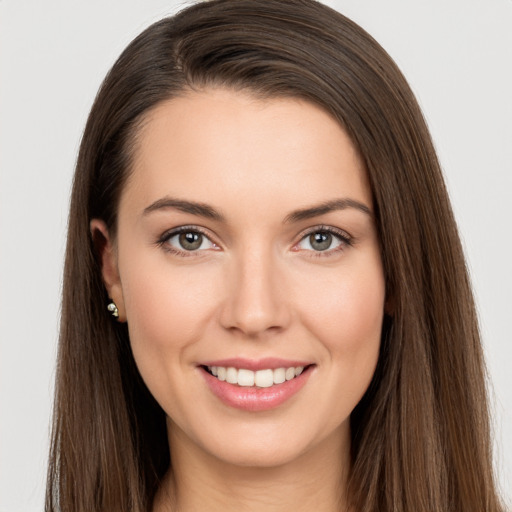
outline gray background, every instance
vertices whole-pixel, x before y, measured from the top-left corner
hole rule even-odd
[[[70,182],[79,142],[89,108],[102,78],[127,43],[150,23],[177,10],[184,2],[148,0],[81,0],[0,0],[0,512],[42,511],[58,322],[62,264]],[[432,131],[445,173],[464,243],[477,298],[487,359],[492,385],[496,438],[496,468],[505,495],[512,498],[512,337],[509,323],[512,319],[511,223],[512,157],[512,0],[331,0],[330,4],[366,28],[393,56],[409,80],[418,97]]]

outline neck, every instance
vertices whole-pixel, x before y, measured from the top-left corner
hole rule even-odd
[[[309,450],[291,461],[278,466],[264,467],[253,467],[234,465],[219,459],[204,451],[194,443],[179,429],[170,430],[171,461],[172,469],[167,475],[155,499],[154,512],[187,512],[207,510],[211,512],[225,512],[245,510],[270,512],[286,510],[297,512],[338,512],[346,509],[346,485],[350,463],[350,435],[348,427],[344,427],[342,432],[338,430]]]

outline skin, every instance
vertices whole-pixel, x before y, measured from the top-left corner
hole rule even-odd
[[[169,473],[155,501],[155,510],[205,510],[251,510],[337,510],[344,498],[343,490],[349,468],[350,414],[368,387],[377,362],[385,303],[385,286],[379,244],[372,214],[372,198],[364,166],[350,139],[339,124],[317,106],[295,99],[258,99],[247,93],[209,88],[161,103],[149,114],[140,133],[132,173],[121,196],[116,237],[110,235],[101,220],[92,220],[91,229],[105,238],[102,261],[105,284],[120,313],[120,321],[127,321],[134,357],[147,386],[167,414],[173,473]],[[198,365],[203,361],[240,356],[254,361],[268,356],[313,363],[305,387],[279,407],[267,411],[251,412],[233,408],[220,401],[209,389]],[[169,207],[144,211],[164,197],[207,204],[222,215],[221,220]],[[178,236],[163,236],[181,225],[206,234],[200,249],[188,252],[180,246]],[[290,221],[290,213],[340,199],[349,199],[367,208],[345,207]],[[308,236],[331,229],[337,230],[328,249],[319,251]],[[177,496],[173,506],[170,495]]]

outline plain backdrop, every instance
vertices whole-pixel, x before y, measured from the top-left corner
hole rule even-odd
[[[127,43],[148,25],[185,4],[170,0],[0,0],[0,512],[33,512],[42,510],[52,396],[68,198],[75,159],[86,117],[101,80]],[[492,387],[496,446],[496,469],[505,496],[512,498],[512,270],[512,201],[512,0],[334,0],[327,2],[367,29],[393,56],[409,80],[424,111],[440,155],[466,251],[475,290]]]

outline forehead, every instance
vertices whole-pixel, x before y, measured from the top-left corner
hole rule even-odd
[[[198,91],[160,103],[148,114],[138,135],[133,160],[133,170],[120,202],[142,207],[166,195],[204,202],[225,210],[234,199],[254,212],[277,202],[285,208],[296,208],[300,205],[345,196],[364,202],[371,208],[371,195],[363,163],[348,135],[334,119],[320,108],[308,102],[293,98],[275,98],[263,100],[247,93],[221,89]]]

